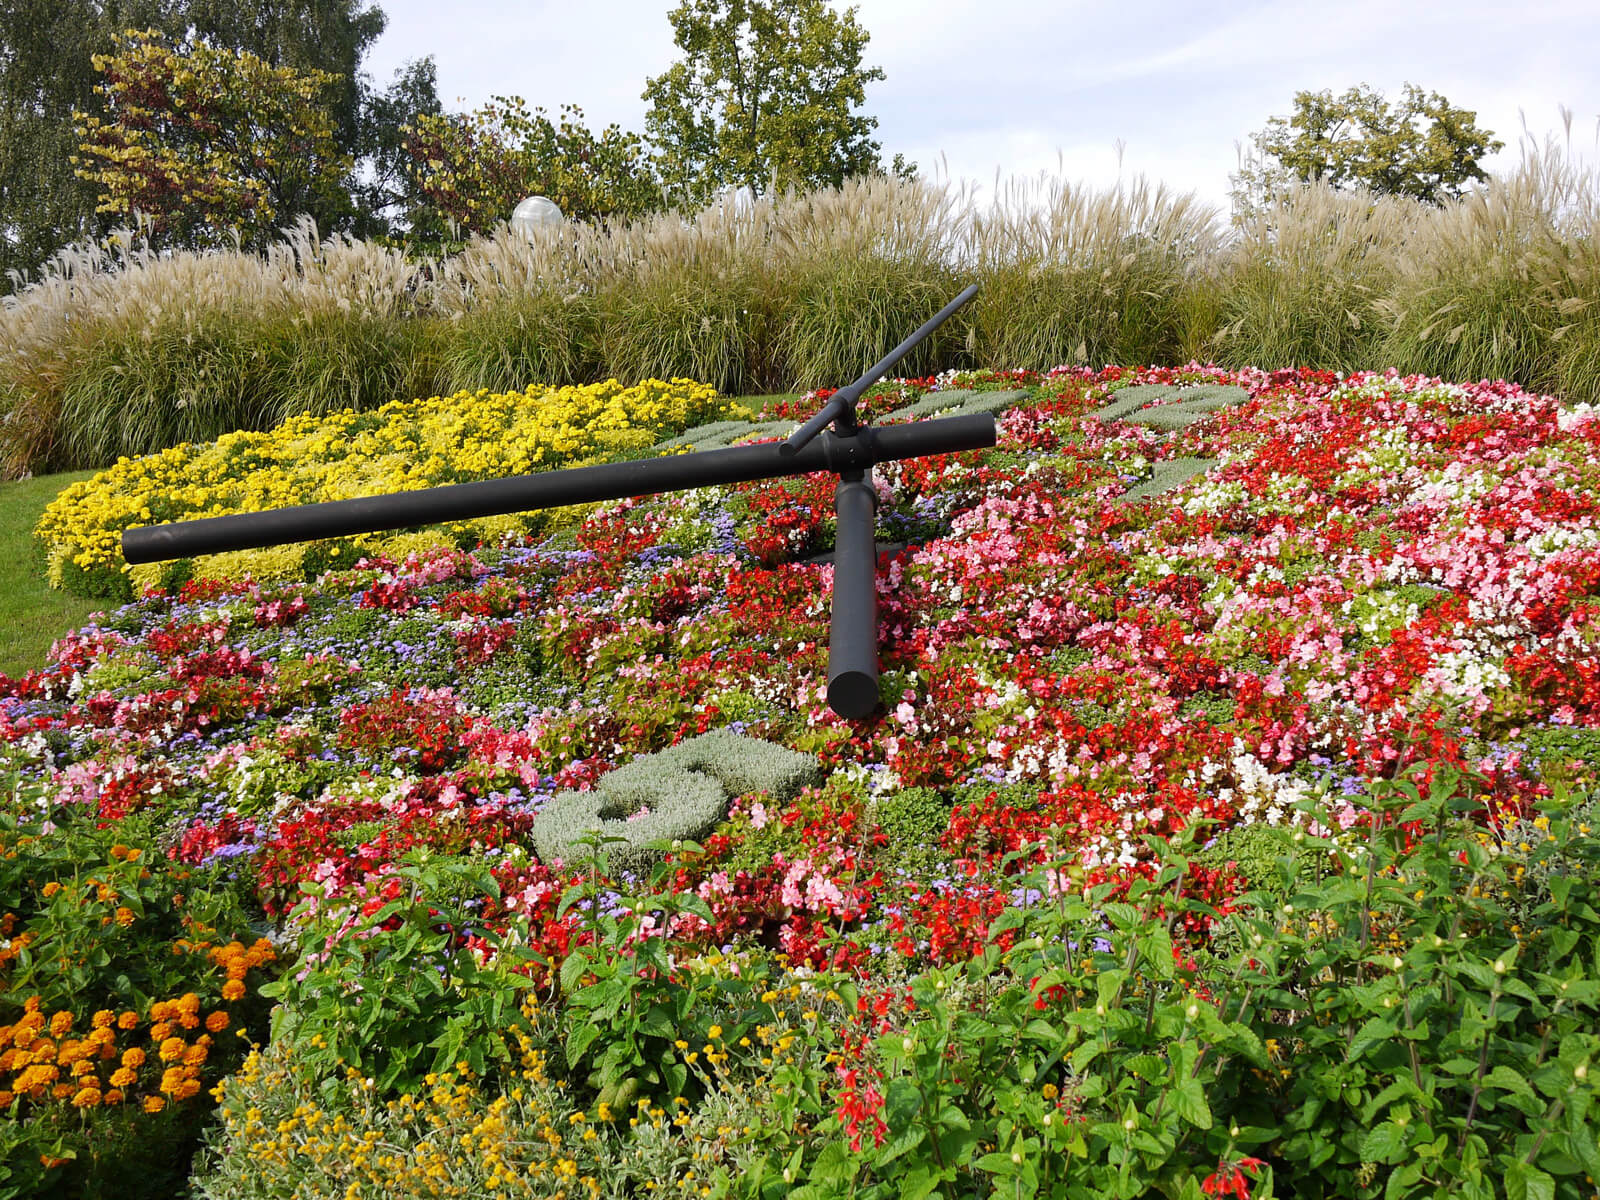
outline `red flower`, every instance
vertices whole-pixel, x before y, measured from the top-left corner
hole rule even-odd
[[[1252,1178],[1263,1164],[1262,1160],[1252,1157],[1245,1157],[1235,1161],[1219,1160],[1218,1169],[1202,1182],[1201,1189],[1204,1194],[1219,1196],[1231,1193],[1240,1200],[1249,1200],[1249,1192],[1246,1180],[1246,1171]]]

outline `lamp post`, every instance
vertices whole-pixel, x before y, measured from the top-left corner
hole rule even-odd
[[[562,212],[554,202],[543,196],[531,196],[520,201],[515,207],[509,220],[512,229],[526,238],[532,239],[540,230],[558,227],[564,220]]]

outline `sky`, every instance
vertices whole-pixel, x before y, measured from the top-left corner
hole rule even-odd
[[[1527,137],[1568,139],[1560,109],[1572,111],[1570,147],[1587,162],[1600,155],[1600,0],[1456,0],[1423,4],[1410,0],[1269,0],[1265,3],[1009,0],[859,0],[856,19],[871,36],[863,64],[883,68],[886,78],[869,86],[863,113],[876,117],[884,161],[901,152],[929,176],[993,196],[998,180],[1047,174],[1101,189],[1140,175],[1224,208],[1239,149],[1272,115],[1289,116],[1296,92],[1370,85],[1395,101],[1408,81],[1470,111],[1507,146],[1484,163],[1490,171],[1513,169]],[[578,104],[591,128],[644,129],[643,85],[677,58],[668,16],[672,0],[523,0],[375,0],[388,16],[387,30],[369,51],[365,67],[381,87],[404,62],[432,54],[446,110],[471,110],[495,94],[518,95],[554,114],[563,103]]]

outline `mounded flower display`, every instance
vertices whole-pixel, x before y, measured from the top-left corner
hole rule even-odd
[[[997,410],[996,448],[879,466],[881,716],[850,723],[825,705],[833,475],[768,481],[590,507],[564,525],[432,531],[199,560],[173,575],[127,576],[113,549],[126,525],[702,446],[779,434],[826,393],[746,415],[690,384],[431,401],[168,452],[64,492],[40,529],[63,565],[142,587],[139,597],[58,642],[44,668],[0,683],[1,842],[0,1191],[170,1194],[175,1179],[205,1196],[1592,1196],[1600,1176],[1597,765],[1600,749],[1600,414],[1502,384],[1304,371],[1228,372],[1195,366],[898,380],[868,397],[878,420]],[[250,491],[276,453],[300,460],[297,481]]]

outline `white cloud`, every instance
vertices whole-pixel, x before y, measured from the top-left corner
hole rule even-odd
[[[1369,84],[1393,96],[1406,81],[1443,93],[1509,144],[1489,165],[1502,170],[1516,163],[1523,111],[1537,138],[1560,129],[1558,104],[1574,109],[1573,147],[1595,161],[1595,121],[1600,115],[1600,31],[1592,0],[1550,0],[1512,5],[1486,0],[1350,0],[1334,7],[1325,1],[1107,4],[1078,0],[859,0],[859,20],[872,36],[865,61],[884,68],[887,78],[869,89],[867,111],[881,120],[877,135],[887,155],[901,151],[931,174],[942,159],[951,174],[991,191],[996,176],[1064,170],[1068,178],[1105,187],[1117,179],[1116,144],[1125,143],[1122,176],[1140,173],[1222,204],[1236,163],[1235,146],[1273,115],[1289,113],[1295,91]],[[406,59],[434,54],[446,107],[474,107],[495,93],[517,94],[552,111],[565,102],[582,106],[590,123],[643,130],[643,82],[675,59],[667,0],[617,0],[585,5],[492,3],[488,0],[379,0],[390,20],[367,65],[380,84]]]

